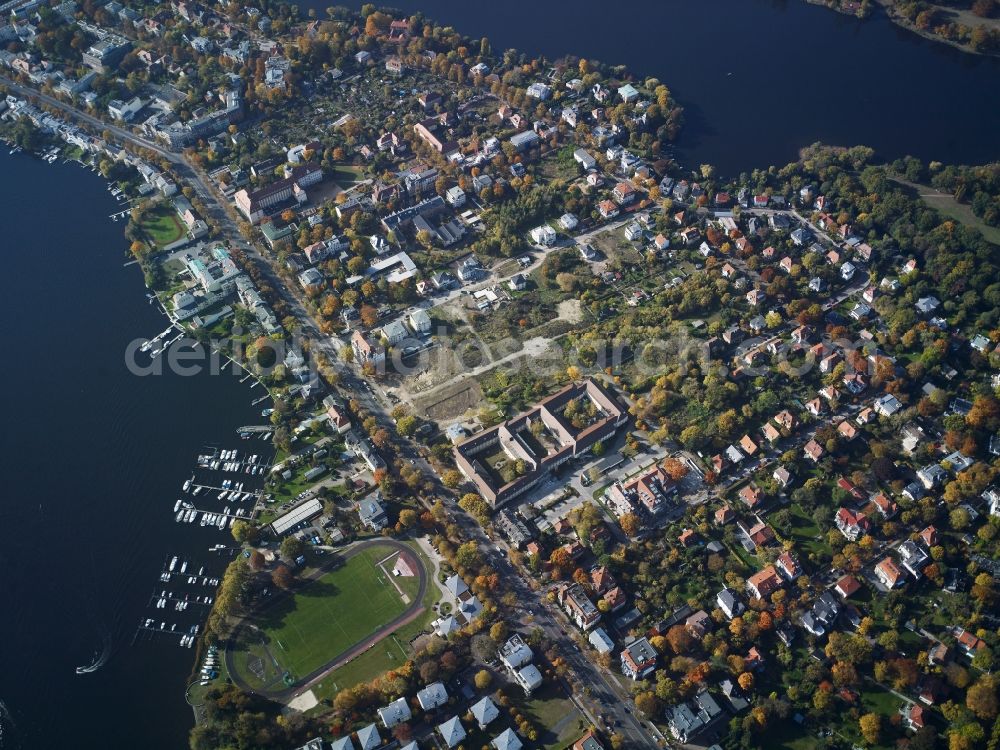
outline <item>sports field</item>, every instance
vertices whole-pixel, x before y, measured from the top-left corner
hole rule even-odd
[[[387,546],[377,546],[365,550],[351,558],[342,566],[305,585],[294,594],[261,611],[254,620],[257,631],[263,638],[263,661],[270,662],[268,671],[281,672],[285,682],[299,680],[330,661],[406,611],[410,607],[419,588],[419,578],[392,577],[391,572],[396,562],[395,550]],[[237,659],[237,666],[246,669],[246,655]],[[376,563],[390,557],[384,564],[388,575]],[[250,681],[268,683],[270,679],[254,680]]]

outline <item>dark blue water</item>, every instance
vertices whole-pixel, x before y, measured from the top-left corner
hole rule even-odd
[[[685,165],[712,163],[726,175],[796,160],[800,148],[817,141],[838,145],[869,145],[888,160],[907,154],[948,163],[984,163],[1000,157],[1000,59],[978,57],[920,37],[879,18],[862,22],[798,0],[638,0],[620,5],[603,0],[471,2],[455,0],[395,0],[390,4],[408,14],[417,12],[473,37],[489,36],[495,50],[514,47],[533,56],[543,53],[550,61],[571,54],[627,66],[637,77],[655,76],[668,86],[686,109],[686,123],[676,147]],[[315,8],[321,18],[329,2],[305,0],[298,7]]]
[[[0,199],[4,220],[0,241],[4,270],[0,277],[0,308],[6,355],[0,370],[4,406],[0,448],[0,592],[0,722],[3,750],[138,748],[173,750],[184,747],[193,716],[182,697],[195,652],[162,642],[130,644],[147,602],[168,551],[211,563],[208,547],[225,539],[222,532],[175,524],[172,509],[202,443],[213,441],[240,448],[234,427],[252,422],[251,393],[232,376],[136,378],[125,369],[124,351],[129,340],[156,335],[167,326],[161,312],[147,304],[138,267],[123,268],[123,225],[105,218],[118,207],[99,176],[74,165],[48,164],[24,155],[10,156],[0,149]],[[109,661],[95,673],[76,676],[75,667],[89,664],[108,638],[112,652]]]

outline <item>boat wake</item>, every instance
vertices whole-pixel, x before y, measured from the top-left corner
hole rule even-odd
[[[0,749],[5,750],[15,750],[21,746],[15,735],[16,727],[12,716],[3,700],[0,700]]]
[[[102,649],[95,652],[94,660],[90,665],[84,666],[78,666],[76,669],[76,675],[85,674],[94,672],[101,668],[110,658],[112,650],[112,641],[110,632],[106,632],[103,640]]]

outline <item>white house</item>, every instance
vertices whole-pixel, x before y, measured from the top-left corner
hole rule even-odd
[[[447,191],[445,197],[446,201],[451,205],[456,208],[463,206],[466,201],[466,195],[463,189],[458,186],[454,186]]]
[[[557,235],[554,229],[550,226],[546,224],[537,227],[531,230],[530,235],[533,242],[546,247],[552,246],[556,241]]]
[[[542,100],[546,100],[551,97],[552,91],[548,85],[540,82],[530,84],[526,91],[527,96]]]
[[[393,346],[399,343],[408,337],[409,333],[404,325],[399,321],[394,321],[387,324],[381,328],[381,335],[389,346]]]
[[[419,704],[423,710],[428,711],[443,705],[448,701],[448,693],[443,683],[439,682],[435,682],[428,685],[417,693],[417,699]]]
[[[412,715],[409,706],[405,697],[401,697],[386,706],[380,707],[377,711],[383,724],[386,729],[390,729],[403,722],[409,721]]]
[[[485,696],[479,701],[470,707],[470,711],[482,730],[499,716],[499,709],[489,696]]]
[[[455,747],[466,737],[466,733],[457,715],[437,726],[437,730],[445,744],[449,748]]]
[[[418,309],[409,315],[408,320],[410,326],[413,331],[418,334],[429,334],[432,328],[432,322],[430,317],[426,311],[422,309]]]

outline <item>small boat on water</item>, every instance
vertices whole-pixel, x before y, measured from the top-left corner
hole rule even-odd
[[[169,565],[169,571],[172,572],[174,571],[178,561],[178,557],[174,556],[171,561]]]

